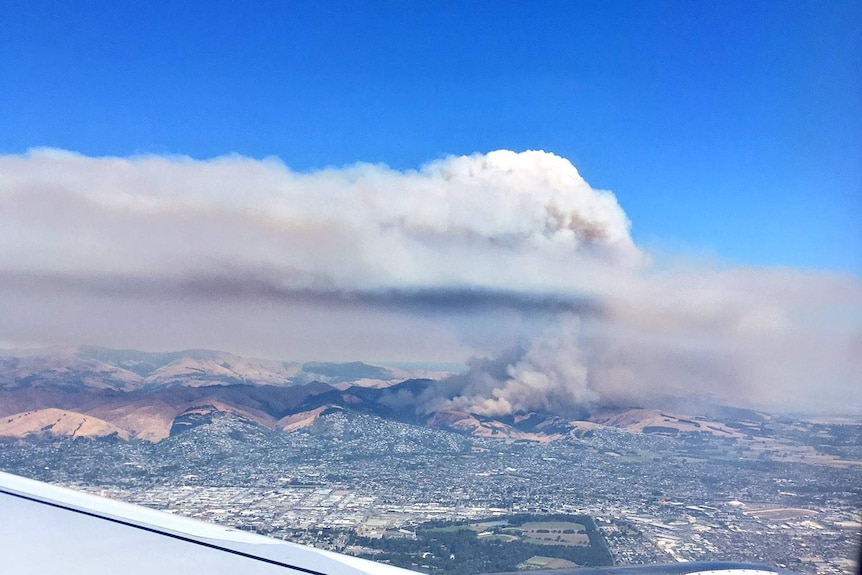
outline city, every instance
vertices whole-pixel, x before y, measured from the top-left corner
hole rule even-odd
[[[469,521],[523,514],[586,514],[594,519],[617,565],[706,560],[764,562],[805,574],[853,573],[861,524],[862,478],[859,425],[821,425],[839,439],[830,447],[834,457],[819,464],[797,462],[776,452],[754,452],[741,441],[704,434],[688,434],[678,437],[600,429],[581,439],[542,443],[473,437],[391,421],[367,414],[336,411],[293,433],[276,433],[229,414],[218,414],[210,424],[197,426],[160,442],[51,439],[4,440],[0,454],[2,470],[162,510],[329,549],[386,561],[375,541],[416,537],[416,530],[429,521]]]

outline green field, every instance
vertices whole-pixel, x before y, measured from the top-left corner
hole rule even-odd
[[[478,532],[484,529],[474,524],[457,524],[447,526],[431,528],[427,530],[430,533],[450,533],[460,531],[469,530]]]
[[[433,521],[417,527],[416,539],[396,538],[370,539],[355,537],[350,543],[378,551],[375,559],[437,575],[460,575],[500,571],[514,571],[521,567],[537,567],[541,564],[558,567],[611,565],[612,560],[606,544],[591,517],[580,515],[545,515],[517,514],[501,519],[452,522]]]
[[[489,532],[483,532],[478,535],[478,538],[484,540],[493,540],[505,542],[509,542],[516,541],[520,539],[519,537],[513,535],[503,534],[496,534]]]
[[[494,540],[509,542],[522,540],[526,543],[542,545],[589,546],[590,540],[586,532],[586,527],[581,523],[570,521],[533,521],[524,523],[518,526],[506,526],[498,525],[490,526],[486,523],[479,522],[444,526],[428,529],[428,533],[451,533],[466,530],[477,532],[479,538],[485,540]]]
[[[553,521],[527,522],[520,526],[524,542],[545,545],[556,545],[587,546],[591,542],[583,524],[575,522]]]

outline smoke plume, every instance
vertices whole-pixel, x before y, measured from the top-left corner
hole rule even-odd
[[[441,159],[405,173],[368,163],[299,174],[277,160],[229,156],[203,161],[182,157],[94,158],[59,150],[43,149],[0,159],[0,346],[90,344],[158,350],[207,347],[281,359],[460,361],[473,354],[468,371],[442,384],[437,394],[418,399],[418,409],[447,408],[497,415],[543,410],[567,415],[603,403],[641,403],[662,394],[695,393],[741,404],[830,407],[862,404],[862,284],[853,276],[789,269],[724,267],[649,253],[632,241],[628,218],[612,193],[592,188],[568,160],[542,151],[502,151]]]

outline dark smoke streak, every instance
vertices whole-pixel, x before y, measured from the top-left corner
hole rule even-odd
[[[53,273],[13,272],[0,272],[0,288],[29,292],[69,292],[98,297],[111,297],[222,302],[267,302],[334,307],[360,307],[427,314],[436,313],[468,313],[506,311],[555,315],[562,313],[574,313],[584,317],[603,317],[606,311],[600,302],[592,298],[549,294],[533,294],[510,291],[463,287],[450,287],[411,289],[389,288],[385,289],[347,290],[330,287],[290,287],[286,281],[280,282],[254,274],[238,272],[234,275],[203,275],[175,278],[142,278],[122,276],[79,276]]]

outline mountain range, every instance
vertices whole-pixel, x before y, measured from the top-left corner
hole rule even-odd
[[[0,354],[0,436],[22,438],[52,436],[158,441],[212,421],[217,414],[227,414],[263,428],[292,433],[335,411],[358,411],[401,422],[449,430],[472,436],[545,442],[586,436],[601,428],[611,427],[634,433],[678,434],[692,431],[736,438],[757,433],[766,415],[752,411],[720,407],[717,415],[732,415],[735,423],[703,415],[693,416],[635,406],[613,406],[594,409],[588,417],[567,418],[542,412],[490,417],[462,410],[418,408],[421,397],[440,393],[446,373],[413,372],[361,363],[300,363],[250,359],[219,351],[197,350],[157,353],[89,347],[26,351]]]

